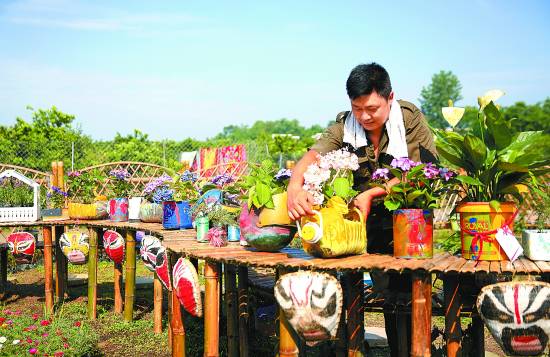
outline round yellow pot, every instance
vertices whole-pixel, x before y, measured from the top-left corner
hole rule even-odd
[[[287,206],[287,193],[283,192],[275,195],[273,195],[274,209],[264,208],[260,211],[259,218],[258,224],[260,227],[272,225],[289,225],[293,224],[293,222],[288,215]]]

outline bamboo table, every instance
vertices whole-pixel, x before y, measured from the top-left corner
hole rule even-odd
[[[295,270],[330,271],[343,273],[344,279],[345,306],[347,319],[344,331],[336,345],[346,349],[349,356],[361,356],[364,337],[363,322],[363,272],[375,270],[387,272],[412,272],[412,331],[411,352],[412,356],[429,356],[431,348],[431,325],[432,307],[431,292],[432,274],[438,273],[443,276],[445,296],[445,327],[448,356],[454,356],[459,352],[461,339],[460,320],[462,305],[460,290],[461,278],[480,274],[513,275],[517,274],[541,276],[548,281],[550,276],[550,263],[521,258],[514,262],[479,262],[468,260],[445,253],[426,260],[401,259],[386,255],[367,254],[331,259],[313,258],[300,249],[286,248],[277,253],[259,252],[234,243],[219,248],[195,241],[195,230],[163,230],[161,224],[101,221],[60,221],[56,222],[5,223],[0,226],[42,226],[44,239],[45,289],[46,308],[53,310],[52,227],[83,225],[90,229],[90,247],[88,316],[93,319],[96,313],[97,282],[95,273],[97,269],[97,239],[102,228],[126,230],[126,280],[124,304],[124,317],[126,321],[132,321],[135,277],[135,232],[139,230],[161,238],[168,252],[170,268],[178,256],[183,255],[193,260],[200,259],[205,261],[204,277],[206,282],[204,308],[205,330],[205,356],[219,356],[219,327],[221,264],[225,265],[225,283],[229,330],[228,351],[230,355],[248,356],[246,299],[247,300],[247,267],[259,267],[274,268],[281,274]],[[185,355],[185,332],[178,301],[172,290],[169,333],[173,355]],[[281,315],[279,352],[280,356],[298,356],[298,341]],[[479,319],[474,319],[474,331],[479,343],[483,344],[483,325]],[[121,293],[115,274],[115,311],[117,311],[117,295],[121,311]],[[160,318],[155,316],[155,332],[160,328]],[[155,298],[155,314],[161,314]],[[63,270],[56,269],[58,282]],[[0,273],[6,262],[4,258],[0,266]],[[160,284],[155,284],[155,290],[162,289]],[[122,267],[115,266],[115,272]],[[238,288],[235,281],[238,274]],[[6,280],[1,280],[3,288]],[[342,336],[348,336],[344,342]],[[477,355],[482,355],[482,348]]]

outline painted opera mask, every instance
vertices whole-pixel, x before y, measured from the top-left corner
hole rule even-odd
[[[109,257],[114,262],[118,264],[122,263],[124,259],[124,248],[125,244],[124,239],[118,232],[111,230],[106,230],[103,235],[103,240],[104,248],[106,253]]]
[[[36,242],[35,237],[31,234],[27,232],[17,232],[9,235],[6,239],[10,250],[13,254],[17,264],[30,264],[32,261],[36,247]]]
[[[141,257],[144,264],[150,271],[154,271],[163,284],[168,289],[170,289],[170,279],[168,269],[167,255],[165,249],[158,238],[148,235],[147,235],[142,238],[140,252]]]
[[[180,303],[185,309],[188,312],[193,316],[200,317],[202,316],[202,308],[200,286],[196,269],[190,261],[181,257],[176,263],[173,268],[173,283],[176,294]]]
[[[89,250],[89,239],[88,235],[77,230],[68,231],[61,235],[59,242],[60,247],[65,256],[67,257],[68,261],[74,264],[85,264],[87,261]]]

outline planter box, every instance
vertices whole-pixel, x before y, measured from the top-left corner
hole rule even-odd
[[[55,208],[53,209],[42,209],[41,213],[42,215],[42,220],[45,221],[55,221],[68,220],[69,218],[68,209],[63,208]]]
[[[546,229],[541,231],[535,230],[524,230],[522,233],[522,243],[524,250],[524,255],[530,259],[535,260],[550,261],[550,230]]]
[[[70,219],[92,220],[96,220],[103,219],[108,217],[107,205],[108,201],[100,201],[91,204],[87,204],[75,203],[70,202],[68,205],[68,211]]]

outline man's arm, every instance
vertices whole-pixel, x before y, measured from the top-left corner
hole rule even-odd
[[[400,182],[399,178],[394,177],[386,183],[386,189],[379,187],[374,187],[362,192],[355,197],[353,201],[353,205],[359,209],[362,213],[367,220],[372,204],[372,200],[377,197],[385,196],[390,188],[394,185]]]
[[[292,171],[292,175],[289,181],[287,192],[287,206],[288,214],[291,219],[296,220],[303,216],[315,214],[312,212],[313,196],[303,189],[304,175],[309,165],[313,164],[317,160],[318,152],[314,150],[309,150],[295,166]]]

